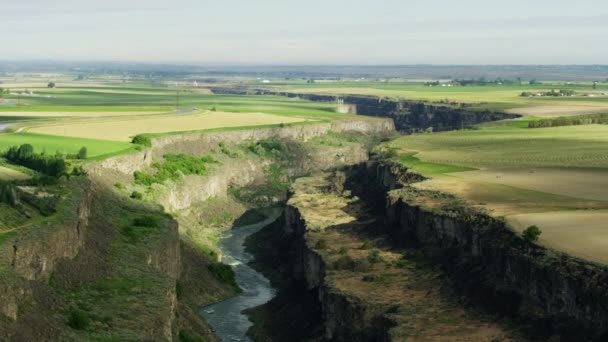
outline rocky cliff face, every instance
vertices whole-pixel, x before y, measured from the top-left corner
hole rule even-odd
[[[63,222],[47,225],[36,226],[28,228],[16,239],[10,245],[6,242],[2,248],[2,260],[7,263],[0,266],[1,271],[6,272],[0,284],[0,314],[16,321],[20,316],[20,307],[24,301],[31,300],[33,293],[31,282],[47,283],[57,266],[62,260],[75,258],[85,241],[90,212],[91,200],[91,190],[89,182],[84,181],[74,185],[73,194],[66,204],[68,211],[64,217]]]
[[[397,244],[415,241],[431,255],[437,259],[454,279],[457,286],[480,303],[514,316],[524,317],[546,335],[558,334],[566,338],[603,340],[608,332],[608,271],[607,267],[562,254],[525,241],[507,227],[504,222],[481,213],[464,213],[456,215],[422,205],[425,194],[407,194],[408,189],[393,191],[387,199],[386,210],[386,219],[389,232]],[[403,171],[389,164],[373,162],[366,165],[367,174],[379,183],[384,184],[387,191],[402,187],[410,181],[398,181],[403,178]]]
[[[431,128],[435,131],[443,131],[467,128],[479,123],[517,118],[521,115],[490,111],[473,111],[454,103],[443,105],[430,104],[422,101],[408,100],[392,100],[371,96],[349,95],[345,96],[337,95],[305,94],[242,88],[210,88],[215,94],[265,95],[284,96],[292,98],[296,97],[318,102],[329,102],[340,103],[339,108],[343,112],[353,113],[362,115],[378,117],[385,117],[393,119],[397,130],[405,132],[414,132]]]

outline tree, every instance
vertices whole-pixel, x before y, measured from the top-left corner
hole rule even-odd
[[[594,90],[597,89],[597,81],[593,81],[593,86],[592,87]]]
[[[56,84],[53,82],[49,82],[47,85],[48,88],[55,88]]]
[[[522,232],[522,235],[524,239],[528,241],[533,242],[537,241],[542,232],[539,227],[535,225],[531,225]]]
[[[79,151],[77,155],[77,159],[81,159],[83,160],[87,158],[87,148],[83,146]]]
[[[30,159],[34,153],[34,149],[32,145],[28,144],[23,144],[18,148],[17,155],[17,159],[22,160]]]

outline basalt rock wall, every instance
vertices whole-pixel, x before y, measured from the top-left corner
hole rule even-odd
[[[317,102],[330,102],[350,105],[348,111],[360,115],[389,118],[393,120],[397,130],[405,132],[413,132],[431,129],[435,131],[443,131],[467,128],[479,123],[517,118],[521,115],[486,110],[480,111],[467,109],[466,105],[457,103],[433,104],[422,101],[410,100],[396,100],[372,96],[354,95],[332,95],[285,92],[244,88],[211,88],[212,92],[216,94],[261,95],[283,96],[294,98],[300,98]]]

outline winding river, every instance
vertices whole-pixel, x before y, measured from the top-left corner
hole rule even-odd
[[[237,285],[244,291],[237,296],[222,302],[204,307],[199,312],[211,326],[221,341],[252,341],[245,333],[252,325],[247,316],[242,314],[243,310],[264,304],[275,296],[275,292],[267,278],[247,265],[248,262],[252,260],[253,256],[245,252],[244,242],[247,237],[257,232],[277,219],[281,212],[277,210],[271,213],[268,218],[260,222],[250,225],[235,228],[227,232],[220,240],[219,247],[222,252],[222,262],[231,265],[235,272]]]
[[[4,122],[0,122],[0,132],[4,131],[7,128],[12,125],[17,124],[14,122],[7,122],[9,123]]]

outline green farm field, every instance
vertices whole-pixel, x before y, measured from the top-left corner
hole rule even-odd
[[[422,188],[443,191],[457,195],[475,206],[488,209],[496,216],[504,216],[514,229],[522,230],[531,225],[538,225],[543,232],[540,241],[546,245],[597,261],[608,262],[608,227],[604,222],[608,206],[608,125],[588,125],[532,129],[519,124],[517,120],[483,125],[476,129],[404,136],[388,144],[401,154],[400,161],[415,170],[431,178],[415,186]],[[552,219],[556,213],[571,213],[577,221]],[[596,246],[590,251],[586,242],[592,235],[596,240]],[[600,240],[603,248],[596,247]]]

